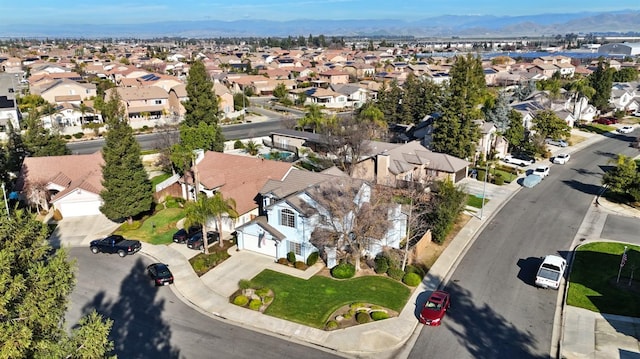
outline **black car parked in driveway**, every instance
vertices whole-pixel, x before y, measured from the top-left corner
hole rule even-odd
[[[161,286],[166,285],[173,284],[174,278],[172,274],[169,269],[167,264],[159,263],[153,263],[147,267],[147,271],[149,276],[154,282],[155,286]]]
[[[187,241],[187,247],[191,249],[198,250],[204,250],[204,243],[203,239],[202,232],[198,232]],[[207,240],[209,245],[219,240],[219,234],[214,231],[207,231]]]
[[[173,242],[178,243],[185,243],[189,240],[188,239],[192,237],[196,234],[202,231],[202,227],[199,225],[193,225],[187,229],[183,228],[178,230],[173,236]]]

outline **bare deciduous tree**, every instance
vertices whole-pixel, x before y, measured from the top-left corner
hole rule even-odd
[[[27,202],[32,206],[35,206],[38,213],[41,209],[45,211],[49,211],[49,204],[50,196],[45,182],[33,182],[35,183],[28,182],[26,185],[26,190],[25,190]]]
[[[330,246],[349,255],[353,259],[356,270],[360,270],[360,257],[369,250],[372,245],[385,245],[384,239],[392,223],[391,215],[393,204],[386,197],[374,191],[366,182],[345,177],[340,177],[309,188],[306,192],[310,198],[310,202],[303,205],[303,210],[307,216],[317,218],[318,226],[311,236],[311,242],[320,249]],[[394,209],[400,210],[397,204]]]

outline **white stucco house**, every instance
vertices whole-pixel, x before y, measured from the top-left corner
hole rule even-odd
[[[295,253],[297,260],[305,261],[311,253],[321,251],[312,242],[312,233],[321,226],[330,231],[326,226],[328,216],[332,215],[327,209],[322,207],[314,197],[319,194],[318,187],[333,183],[338,186],[345,181],[359,189],[353,200],[359,206],[371,200],[371,186],[365,181],[350,178],[345,175],[333,175],[326,173],[315,173],[299,170],[289,172],[282,181],[271,180],[267,182],[260,192],[262,199],[262,215],[250,222],[236,228],[238,250],[249,250],[267,255],[276,260],[287,256],[289,252]],[[407,217],[401,210],[399,204],[391,207],[388,214],[389,227],[383,238],[371,240],[366,248],[362,248],[362,254],[374,256],[379,253],[386,247],[398,248],[401,240],[406,234]],[[326,247],[320,253],[330,268],[338,264],[338,252],[340,248]],[[350,228],[344,227],[341,233],[349,232]],[[350,220],[343,220],[344,225],[349,226]]]

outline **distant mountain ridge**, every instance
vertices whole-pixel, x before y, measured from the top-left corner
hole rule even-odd
[[[545,36],[570,33],[640,32],[640,10],[626,10],[600,13],[588,12],[518,16],[505,16],[443,15],[412,21],[386,19],[364,20],[294,20],[288,21],[248,20],[226,21],[213,20],[193,21],[175,21],[129,24],[68,24],[60,25],[44,24],[0,25],[0,38],[14,38],[25,37],[30,38],[55,37],[78,38],[133,37],[143,38],[164,37],[208,38],[215,37],[259,37],[274,36],[278,37],[318,35],[333,36],[413,36],[417,38],[463,36],[467,37],[510,36]]]

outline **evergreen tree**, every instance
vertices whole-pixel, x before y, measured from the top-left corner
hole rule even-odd
[[[74,287],[74,269],[64,249],[53,251],[47,241],[49,235],[47,226],[18,210],[11,219],[0,215],[0,306],[0,358],[106,358],[114,345],[108,338],[112,323],[94,312],[81,320],[78,327],[68,334],[65,328],[64,318],[68,303],[68,298]]]
[[[26,146],[23,142],[22,137],[19,131],[13,128],[13,124],[8,120],[8,130],[9,128],[8,140],[6,145],[7,151],[7,160],[6,164],[7,168],[7,171],[17,173],[20,171],[24,159],[28,154]]]
[[[66,142],[56,131],[52,131],[45,129],[43,124],[40,120],[38,110],[34,107],[32,107],[26,121],[27,128],[24,135],[23,141],[29,155],[33,157],[54,156],[67,155],[71,153],[66,146]]]
[[[201,61],[197,61],[191,66],[187,82],[186,88],[188,100],[183,103],[186,111],[184,122],[187,126],[193,127],[197,127],[200,122],[219,128],[219,101],[213,89],[213,83],[207,73],[204,65]],[[224,137],[222,131],[217,129],[216,132],[216,148],[221,151],[224,145]]]
[[[108,110],[102,114],[108,116],[104,119],[110,128],[105,137],[105,145],[103,149],[104,164],[102,170],[103,178],[102,183],[104,188],[100,195],[105,203],[100,209],[109,219],[115,220],[127,218],[131,223],[133,217],[150,210],[153,202],[152,185],[142,164],[140,147],[133,135],[133,131],[124,117],[124,113],[118,93],[114,91],[105,106]]]
[[[569,137],[571,129],[567,123],[561,119],[551,110],[544,110],[536,113],[533,119],[534,124],[532,129],[544,139],[545,138],[561,139]]]
[[[591,103],[597,108],[602,111],[606,111],[609,107],[609,100],[611,96],[613,81],[613,77],[612,73],[609,69],[608,63],[606,63],[601,59],[598,63],[598,65],[596,69],[589,77],[590,86],[595,90],[595,92],[591,99]]]
[[[525,133],[525,129],[523,121],[523,116],[517,111],[512,108],[508,115],[509,121],[509,125],[504,134],[504,138],[505,137],[509,144],[509,150],[513,153],[512,149],[521,149],[526,137]]]
[[[461,158],[471,158],[475,152],[479,134],[476,121],[484,117],[479,107],[484,101],[487,94],[485,78],[480,58],[469,54],[465,57],[458,56],[449,74],[450,78],[449,85],[446,89],[447,94],[443,105],[442,116],[435,121],[434,126],[432,148],[437,152],[446,153]]]
[[[486,111],[485,116],[486,120],[493,123],[497,129],[498,133],[502,134],[506,131],[510,124],[509,115],[510,109],[505,95],[501,92],[498,96],[495,103],[491,108]]]

